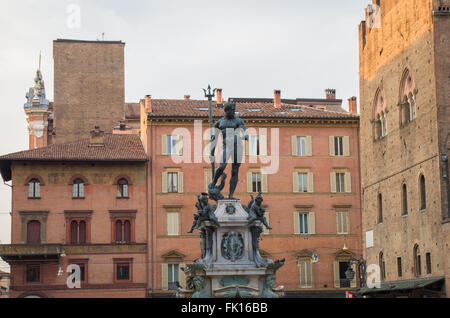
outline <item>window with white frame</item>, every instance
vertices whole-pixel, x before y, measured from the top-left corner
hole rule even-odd
[[[29,186],[28,191],[28,198],[40,198],[40,184],[39,180],[35,179],[31,179],[28,185]]]
[[[167,154],[170,155],[177,155],[178,153],[177,148],[177,144],[178,136],[174,135],[167,135]]]
[[[336,192],[341,193],[346,192],[345,183],[345,173],[336,173]]]
[[[257,156],[261,155],[260,141],[260,137],[258,136],[250,136],[250,153],[248,153],[252,156]]]
[[[253,172],[252,175],[252,190],[255,194],[256,193],[262,192],[262,177],[261,173],[255,172]]]
[[[84,181],[80,179],[76,179],[73,183],[73,198],[84,198],[85,196],[85,186]]]
[[[168,276],[167,274],[168,280],[168,289],[171,290],[177,290],[179,286],[179,264],[168,264]]]
[[[167,175],[167,185],[168,187],[167,192],[170,193],[178,193],[178,172],[168,172]]]
[[[339,211],[337,212],[336,213],[337,233],[338,234],[349,234],[349,221],[348,214],[350,214],[346,211]]]
[[[309,234],[309,214],[307,213],[300,213],[299,216],[299,224],[300,234],[305,234],[303,235]]]
[[[300,192],[304,192],[304,193],[308,192],[308,173],[298,173],[298,191]]]
[[[335,136],[334,138],[335,152],[335,156],[344,156],[344,137],[339,136]]]
[[[307,154],[307,142],[306,137],[302,136],[297,136],[296,140],[297,142],[297,155],[300,156],[306,156]]]

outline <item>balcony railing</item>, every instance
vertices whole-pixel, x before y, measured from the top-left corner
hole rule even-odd
[[[11,244],[7,245],[0,245],[0,257],[5,261],[9,263],[14,261],[27,260],[45,261],[58,260],[60,256],[64,251],[62,244]]]

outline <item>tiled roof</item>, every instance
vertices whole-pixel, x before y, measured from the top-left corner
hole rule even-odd
[[[322,119],[359,119],[359,115],[352,114],[345,111],[339,112],[337,111],[323,110],[313,107],[282,103],[281,108],[275,108],[272,102],[236,102],[236,111],[238,116],[242,118],[299,118]],[[208,101],[204,100],[179,100],[157,99],[151,99],[152,108],[152,112],[148,114],[151,117],[183,117],[206,118],[208,115]],[[217,107],[217,103],[213,101],[213,117],[221,117],[225,114],[223,108]]]
[[[14,153],[2,156],[0,156],[0,161],[14,161],[23,160],[30,161],[39,160],[62,161],[146,161],[147,158],[139,136],[135,135],[121,135],[105,134],[104,139],[104,146],[90,146],[90,139],[84,139],[74,142],[60,144],[56,144],[41,148]]]
[[[140,119],[140,104],[138,103],[126,103],[125,108],[125,118],[128,119]]]

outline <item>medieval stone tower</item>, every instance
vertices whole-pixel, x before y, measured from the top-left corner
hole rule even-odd
[[[448,156],[450,152],[449,130],[450,112],[450,0],[376,0],[367,8],[366,19],[359,27],[361,119],[361,153],[363,252],[368,264],[380,265],[382,281],[394,281],[412,279],[424,279],[446,276],[447,296],[450,295],[450,245],[449,193]]]
[[[106,132],[110,132],[124,116],[125,101],[124,92],[124,51],[125,43],[118,41],[89,41],[67,40],[56,40],[53,47],[54,67],[54,100],[53,107],[54,117],[52,133],[56,143],[69,142],[80,138],[87,137],[94,126],[99,126]]]

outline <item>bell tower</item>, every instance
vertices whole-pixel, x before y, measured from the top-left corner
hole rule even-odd
[[[48,145],[48,120],[50,112],[49,111],[49,102],[46,98],[45,90],[45,86],[40,68],[40,58],[39,60],[39,68],[36,72],[36,76],[34,80],[34,85],[29,90],[26,96],[27,101],[24,105],[24,110],[27,117],[29,136],[29,149],[32,149],[44,147]]]

